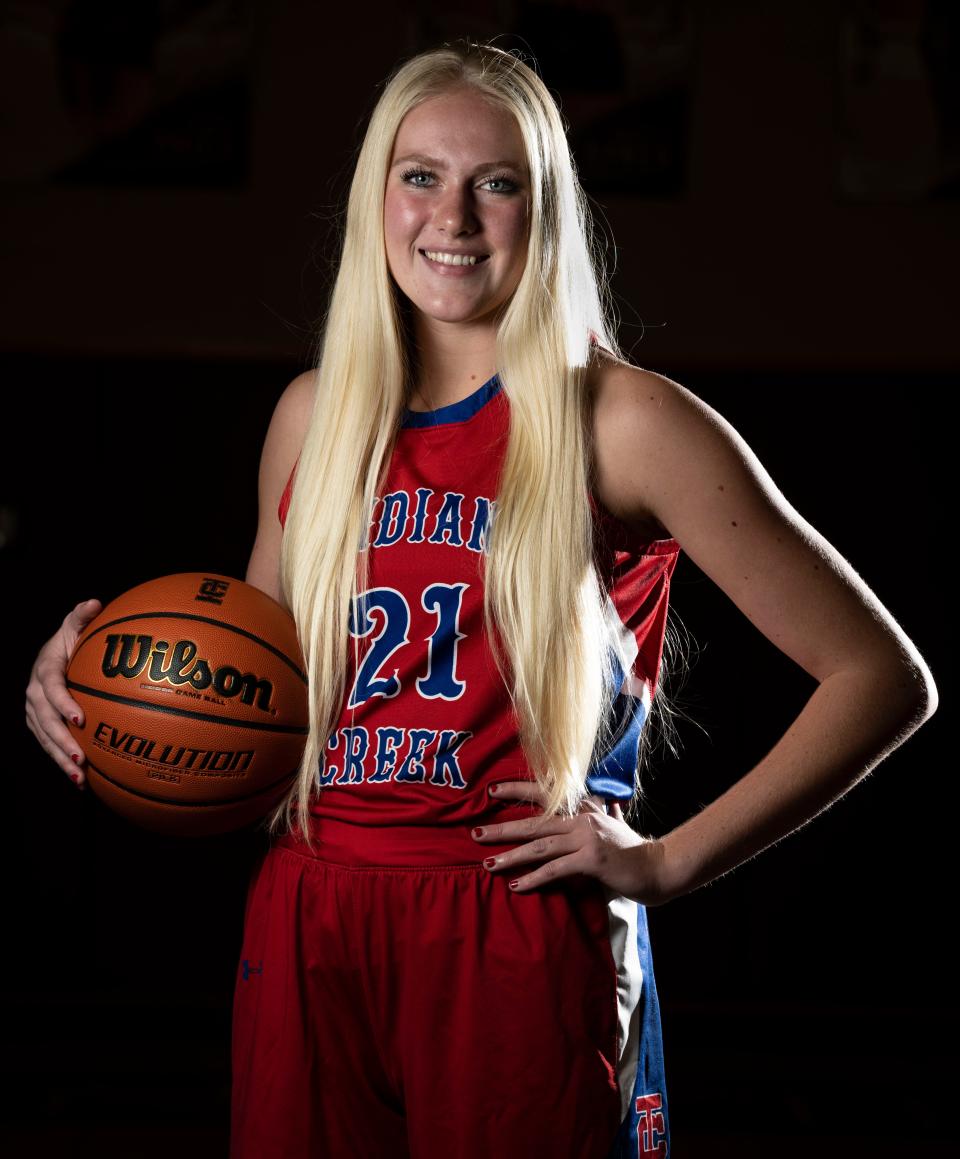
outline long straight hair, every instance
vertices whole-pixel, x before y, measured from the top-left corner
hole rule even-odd
[[[596,745],[603,744],[619,674],[627,670],[619,633],[609,630],[609,598],[595,568],[591,509],[591,410],[586,375],[593,344],[618,353],[606,319],[611,314],[606,279],[594,250],[591,214],[575,172],[559,110],[541,78],[517,56],[489,45],[465,41],[415,56],[392,73],[371,115],[351,183],[341,260],[330,300],[318,359],[315,404],[300,456],[281,549],[281,583],[297,625],[309,679],[309,733],[297,781],[267,822],[270,833],[306,817],[342,704],[350,646],[349,622],[368,581],[368,529],[412,385],[412,367],[401,303],[389,275],[383,228],[384,193],[395,137],[405,114],[425,100],[467,87],[511,112],[522,131],[530,177],[530,226],[525,270],[497,325],[496,363],[511,420],[483,569],[485,629],[515,712],[525,759],[546,794],[545,816],[576,813],[586,793],[585,780]],[[303,836],[311,845],[309,824],[301,824]]]

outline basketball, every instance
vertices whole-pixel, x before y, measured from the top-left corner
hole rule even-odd
[[[160,833],[183,836],[213,835],[239,829],[262,818],[287,792],[298,770],[308,730],[307,681],[293,618],[275,601],[255,587],[226,576],[186,572],[157,579],[135,587],[110,603],[83,631],[66,670],[67,686],[84,713],[84,727],[68,726],[86,756],[88,784],[104,804],[133,823]]]

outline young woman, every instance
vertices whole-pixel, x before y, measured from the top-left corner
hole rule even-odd
[[[589,220],[557,110],[540,78],[517,58],[493,47],[466,44],[420,55],[397,69],[372,113],[351,189],[343,249],[317,369],[294,379],[279,401],[265,441],[260,472],[260,521],[246,579],[288,606],[297,620],[311,682],[311,730],[298,784],[269,821],[275,840],[251,879],[234,1009],[232,1157],[346,1155],[631,1157],[668,1154],[669,1128],[658,1009],[644,909],[684,895],[751,857],[838,799],[935,709],[935,688],[925,664],[897,624],[839,554],[791,509],[735,430],[681,386],[622,359],[606,318],[606,287],[593,261]],[[657,683],[671,573],[682,548],[764,634],[819,682],[815,693],[771,753],[717,800],[660,840],[641,837],[623,819],[636,790],[637,739]],[[61,717],[81,713],[63,686],[62,672],[80,628],[100,608],[95,600],[77,608],[39,655],[28,691],[27,721],[46,750],[72,775],[75,749]]]

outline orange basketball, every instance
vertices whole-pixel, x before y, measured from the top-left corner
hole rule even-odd
[[[286,794],[298,769],[308,729],[307,681],[293,618],[272,598],[242,581],[219,575],[187,573],[164,577],[137,586],[106,606],[80,637],[67,670],[67,687],[84,712],[85,727],[68,726],[86,755],[88,784],[107,806],[140,826],[170,835],[210,835],[238,829],[263,817]]]

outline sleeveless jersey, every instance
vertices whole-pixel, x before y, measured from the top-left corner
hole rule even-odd
[[[311,810],[317,816],[374,825],[473,825],[492,809],[487,786],[502,780],[533,779],[520,743],[517,718],[484,630],[482,560],[496,513],[496,492],[508,436],[509,404],[496,374],[467,398],[427,413],[406,410],[368,532],[369,582],[350,614],[351,644],[343,706],[317,775],[321,791]],[[595,751],[587,781],[589,792],[626,802],[634,794],[639,736],[655,690],[665,630],[670,579],[680,548],[674,539],[643,541],[590,497],[594,518],[596,561],[607,592],[608,624],[623,637],[632,661],[614,705],[613,740],[605,749]],[[285,523],[296,467],[280,501],[278,516]]]

